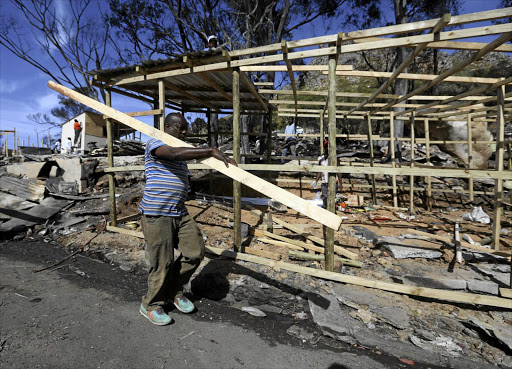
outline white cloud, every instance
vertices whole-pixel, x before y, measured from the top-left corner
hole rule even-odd
[[[0,79],[0,93],[4,93],[7,94],[12,93],[21,89],[29,84],[29,80],[10,80]]]
[[[57,106],[59,102],[58,98],[58,94],[55,92],[51,92],[47,94],[37,98],[36,99],[35,101],[37,105],[37,109],[44,112],[48,112],[53,108]]]

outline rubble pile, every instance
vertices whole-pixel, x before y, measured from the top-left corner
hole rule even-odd
[[[480,368],[495,365],[504,368],[512,367],[512,298],[510,309],[455,303],[400,294],[341,283],[245,261],[209,256],[202,264],[189,288],[197,297],[212,299],[262,319],[274,318],[293,322],[287,334],[304,341],[348,344],[376,352],[385,351],[405,360],[412,358],[432,365]],[[432,178],[432,188],[456,190],[436,200],[436,211],[407,214],[404,210],[389,207],[388,197],[381,193],[377,205],[368,204],[368,187],[357,187],[369,183],[365,175],[344,176],[337,202],[339,214],[345,217],[341,231],[335,233],[335,273],[381,282],[500,297],[501,290],[510,288],[510,257],[489,248],[491,229],[486,219],[491,219],[491,204],[485,196],[479,196],[472,205],[457,189],[466,186],[465,180]],[[47,242],[75,249],[101,227],[110,209],[106,157],[49,156],[40,161],[24,155],[23,160],[13,158],[0,168],[0,238],[7,239],[40,238]],[[248,197],[243,199],[244,208],[242,215],[245,253],[319,270],[324,270],[322,228],[279,203],[278,199],[257,199]],[[136,209],[143,191],[144,172],[134,170],[115,173],[118,227],[137,237],[106,231],[83,250],[87,255],[115,263],[128,273],[144,266],[143,245]],[[199,224],[208,247],[233,250],[231,197],[198,194],[196,200],[187,202],[189,211]],[[338,144],[338,159],[364,162],[369,160],[369,148],[362,143],[352,141]],[[296,182],[287,189],[315,203],[316,190],[308,186],[309,180],[305,179],[300,193]],[[114,166],[142,166],[144,156],[114,156]],[[319,156],[318,144],[311,140],[299,140],[303,156]],[[462,261],[457,264],[453,230],[455,222],[460,225]],[[430,160],[456,166],[456,161],[448,154],[433,149]],[[502,231],[502,249],[511,251],[510,224],[505,216]],[[495,181],[475,180],[475,189],[491,193]],[[425,148],[417,145],[414,160],[425,161]],[[398,176],[397,185],[408,184],[408,178]],[[376,176],[377,183],[386,184],[387,178]],[[336,252],[343,248],[354,260]],[[283,173],[275,181],[285,180],[291,176]],[[410,156],[410,147],[403,151],[405,160]],[[229,141],[222,149],[229,152]]]

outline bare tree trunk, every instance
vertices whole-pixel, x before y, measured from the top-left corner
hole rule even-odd
[[[242,156],[241,161],[243,163],[247,163],[247,159],[244,155],[250,154],[250,151],[249,136],[247,135],[245,133],[250,132],[250,123],[251,117],[247,115],[243,115],[240,117],[241,127],[241,132],[245,134],[241,136],[241,152]]]
[[[212,131],[211,138],[211,147],[213,147],[218,148],[219,144],[218,143],[218,134],[217,134],[219,126],[218,113],[211,113],[210,115],[210,119],[211,133]]]
[[[407,0],[394,0],[394,7],[396,24],[403,24],[408,22],[408,17],[406,12],[407,8]],[[408,91],[408,81],[405,79],[398,79],[395,83],[395,95],[406,95]],[[394,138],[402,138],[404,134],[404,127],[405,121],[400,119],[394,119]],[[395,66],[396,67],[400,66],[404,60],[408,57],[409,53],[406,48],[397,48],[396,50],[397,56]],[[395,139],[395,145],[396,159],[401,162],[402,159],[402,148],[401,141]],[[406,109],[403,107],[393,109],[396,113]],[[407,74],[407,68],[402,72]],[[389,153],[392,150],[388,150]]]

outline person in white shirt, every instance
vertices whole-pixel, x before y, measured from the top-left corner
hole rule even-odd
[[[60,154],[61,150],[61,139],[58,139],[54,144],[54,153],[59,154]]]
[[[67,148],[66,152],[67,154],[71,154],[72,152],[73,144],[71,138],[72,137],[68,137],[68,140],[66,146],[66,150]]]
[[[296,134],[296,129],[295,124],[293,118],[288,118],[287,125],[284,132],[286,136],[285,141],[282,152],[283,157],[287,156],[289,149],[291,153],[291,156],[295,157],[296,155],[296,147],[297,141],[295,136]],[[284,159],[281,159],[281,163],[284,163]]]

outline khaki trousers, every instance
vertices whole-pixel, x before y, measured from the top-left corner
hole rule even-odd
[[[157,216],[147,216],[143,215],[141,223],[146,243],[145,254],[146,262],[149,268],[148,285],[148,291],[142,300],[143,306],[149,311],[162,306],[176,295],[188,281],[199,265],[204,256],[204,243],[202,235],[196,223],[189,214],[181,217]],[[178,250],[180,254],[175,255],[174,249]]]

